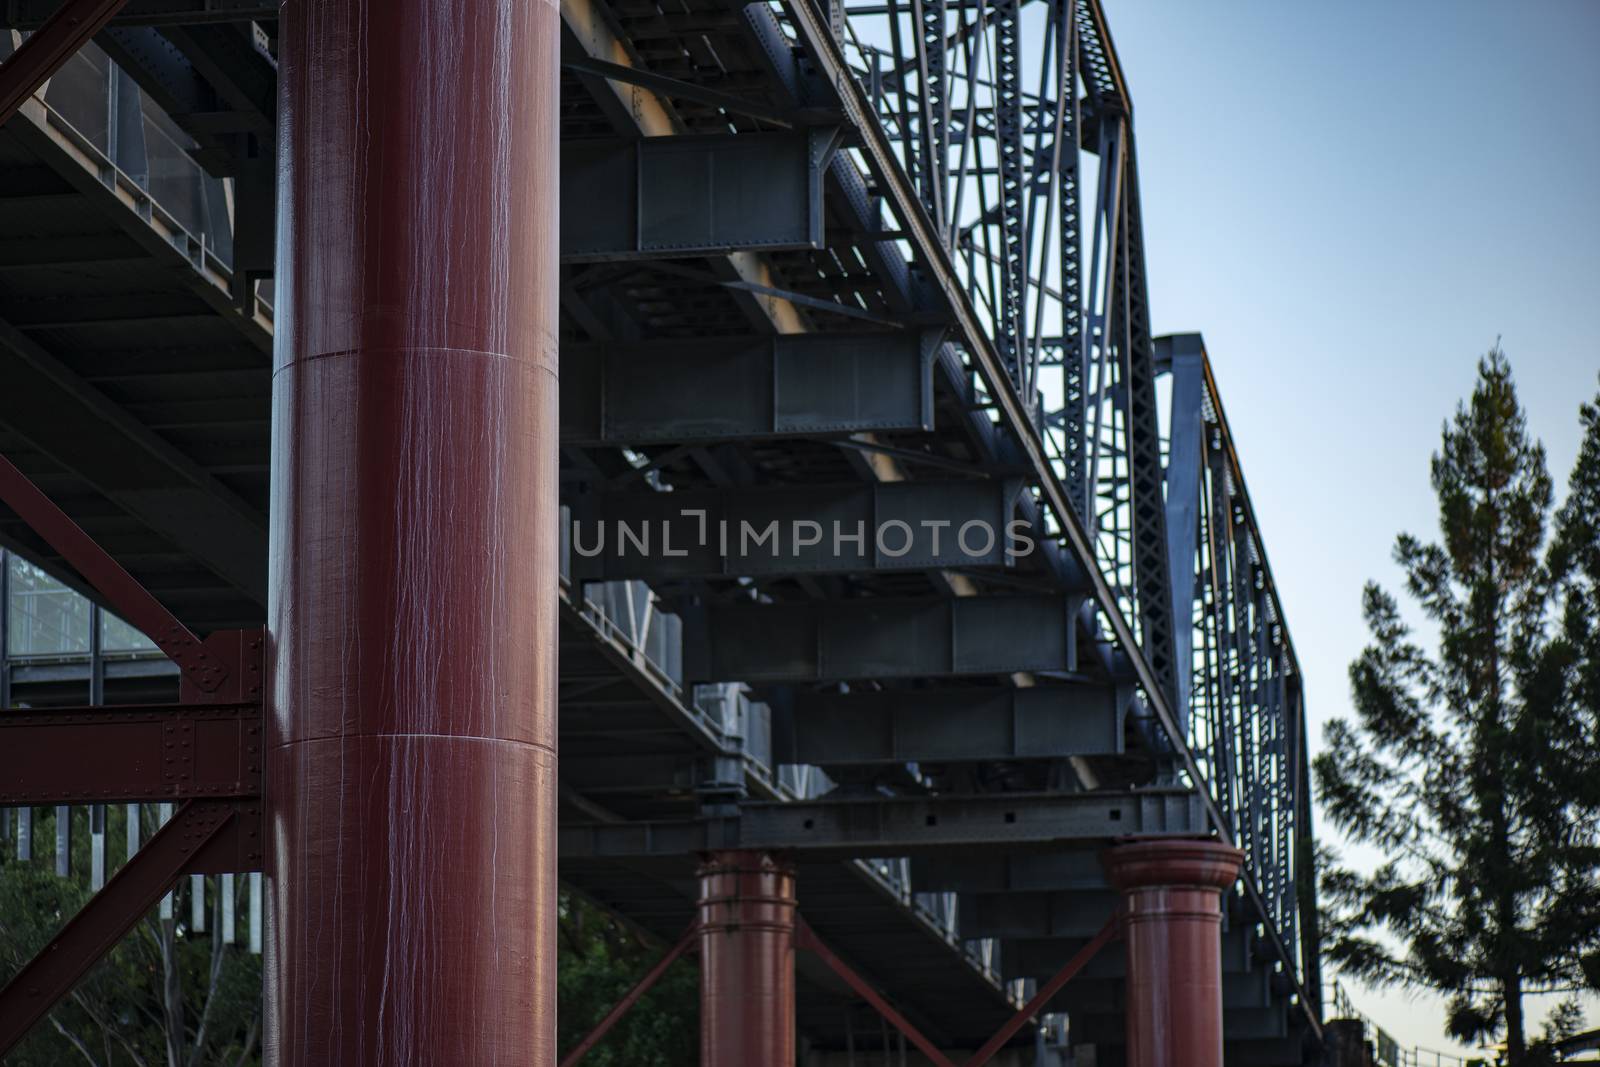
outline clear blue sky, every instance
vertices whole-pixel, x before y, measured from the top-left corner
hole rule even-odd
[[[1316,740],[1323,720],[1348,712],[1347,665],[1364,643],[1358,592],[1369,577],[1399,587],[1390,552],[1396,532],[1436,533],[1427,466],[1443,421],[1472,386],[1475,359],[1501,336],[1536,433],[1546,442],[1557,483],[1564,485],[1578,445],[1577,403],[1595,394],[1600,363],[1600,1],[1544,0],[1519,5],[1469,0],[1320,3],[1103,0],[1135,105],[1153,320],[1158,332],[1204,332],[1305,671]],[[1359,1004],[1402,1039],[1444,1049],[1436,1003],[1361,992]]]

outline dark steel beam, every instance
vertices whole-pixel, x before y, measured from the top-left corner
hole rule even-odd
[[[236,224],[255,224],[260,220],[243,218],[246,206],[256,214],[272,214],[271,165],[275,123],[275,68],[258,29],[220,25],[190,27],[118,24],[118,20],[101,32],[96,41],[137,85],[144,98],[158,107],[198,144],[191,154],[212,174],[239,177],[259,184],[257,170],[266,168],[265,195],[247,205],[236,200]]]
[[[1076,616],[1081,597],[1072,594],[1043,596],[987,596],[915,599],[877,598],[829,602],[690,605],[683,609],[685,678],[695,681],[795,682],[1006,674],[1016,672],[1075,672],[1077,668]]]
[[[1006,938],[999,943],[1006,974],[1010,979],[1027,978],[1041,980],[1054,973],[1082,948],[1085,938]],[[1122,983],[1128,973],[1123,953],[1109,953],[1098,956],[1082,974],[1081,978],[1085,984]]]
[[[1084,685],[1061,686],[904,689],[840,693],[802,692],[794,695],[792,707],[778,701],[773,708],[773,757],[776,762],[831,766],[881,763],[1056,759],[1072,756],[1118,754],[1124,750],[1124,719],[1133,694],[1130,688]]]
[[[191,704],[39,709],[0,711],[0,805],[26,805],[153,802],[206,797],[244,798],[260,796],[263,764],[262,710],[260,703],[237,704]]]
[[[883,995],[842,960],[801,919],[796,930],[795,947],[814,954],[903,1035],[937,1067],[955,1067],[954,1063],[944,1055],[940,1049],[897,1011]]]
[[[1034,793],[826,800],[744,804],[736,817],[689,821],[562,827],[559,852],[564,860],[661,858],[724,849],[791,850],[818,857],[859,858],[906,855],[955,848],[1005,850],[1108,841],[1129,834],[1191,834],[1201,825],[1196,795],[1190,790],[1168,789],[1115,793]]]
[[[1168,572],[1171,578],[1171,617],[1185,623],[1174,627],[1174,645],[1177,664],[1193,664],[1194,628],[1188,624],[1194,611],[1197,540],[1200,532],[1202,466],[1207,446],[1202,408],[1205,354],[1199,334],[1185,334],[1154,339],[1155,362],[1171,372],[1171,410],[1169,455],[1165,476],[1166,533],[1168,549]],[[1193,671],[1177,671],[1174,710],[1186,728],[1191,710]]]
[[[575,56],[562,60],[564,70],[639,86],[665,97],[689,100],[727,111],[731,114],[755,117],[786,127],[791,127],[811,119],[824,119],[828,116],[765,106],[756,100],[722,92],[627,65],[611,62],[588,56]]]
[[[561,344],[561,440],[563,444],[622,445],[778,437],[839,436],[862,432],[933,429],[932,366],[938,339],[937,333],[893,332],[698,339],[690,341],[628,341]]]
[[[1228,1067],[1260,1064],[1264,1067],[1282,1067],[1286,1064],[1303,1064],[1306,1050],[1298,1035],[1290,1035],[1288,1002],[1249,1007],[1224,1007],[1220,1014],[1221,1040]],[[1097,1010],[1074,1007],[1072,1013],[1079,1041],[1103,1047],[1126,1046],[1128,1036],[1125,1029],[1127,1009],[1125,999],[1118,999],[1105,1009]],[[1175,1061],[1187,1064],[1190,1060]]]
[[[1039,529],[1009,526],[1019,485],[970,478],[962,481],[759,487],[718,491],[658,492],[644,490],[581,494],[570,497],[572,553],[568,572],[573,580],[604,581],[628,579],[652,580],[1009,566],[1023,552],[1030,554],[1047,535]]]
[[[122,8],[126,0],[63,0],[37,30],[0,64],[0,126],[10,119],[26,101]]]
[[[963,893],[958,896],[959,928],[963,938],[1083,938],[1092,936],[1117,908],[1117,897],[1108,885],[1098,890],[1059,891],[1044,893]]]
[[[58,933],[0,992],[0,1060],[5,1057],[37,1021],[155,905],[178,877],[236,821],[237,811],[234,802],[209,799],[187,801],[175,814]]]
[[[264,607],[266,598],[267,519],[189,457],[82,378],[28,336],[0,320],[0,369],[7,386],[0,394],[0,421],[38,450],[100,491],[109,499],[245,596]],[[130,622],[145,628],[119,605],[111,605]],[[156,631],[147,630],[153,640],[163,640]],[[43,537],[49,532],[30,522]]]
[[[217,692],[229,680],[233,670],[142,586],[127,571],[27,479],[10,461],[0,456],[0,499],[80,574],[119,616],[148,636],[183,671],[187,682],[206,692]]]
[[[1230,1012],[1273,1007],[1277,1005],[1281,1009],[1287,1002],[1287,984],[1267,964],[1260,964],[1248,970],[1238,971],[1225,969],[1222,976],[1223,998],[1226,1011]],[[1093,1013],[1121,1012],[1126,1004],[1126,987],[1124,976],[1110,977],[1086,975],[1062,995],[1062,1008],[1081,1017]],[[1275,983],[1281,987],[1283,992],[1273,993]],[[1118,1044],[1124,1039],[1120,1031],[1115,1039]],[[1079,935],[1072,943],[1079,944],[1084,935]]]
[[[916,856],[911,863],[911,882],[921,891],[934,892],[949,891],[965,893],[1023,893],[1061,891],[1101,891],[1106,885],[1103,869],[1095,853],[1087,850],[1069,850],[1050,853],[1018,853],[974,862],[957,854]]]
[[[194,25],[222,22],[276,20],[280,4],[261,0],[128,0],[110,20],[110,25]],[[61,0],[8,0],[0,9],[0,25],[23,30],[39,29],[61,6]]]
[[[979,1067],[991,1058],[1031,1019],[1043,1011],[1057,994],[1073,979],[1078,976],[1102,948],[1121,933],[1121,921],[1114,914],[1089,941],[1053,976],[1039,987],[1034,996],[968,1060],[966,1067]],[[1174,1064],[1182,1061],[1173,1059]]]
[[[607,1014],[560,1062],[559,1067],[575,1067],[660,979],[674,962],[685,953],[698,945],[698,924],[692,924],[683,936],[629,991]]]
[[[823,246],[823,172],[834,143],[831,129],[802,132],[561,141],[561,257],[564,262],[680,257],[752,250],[800,250]]]

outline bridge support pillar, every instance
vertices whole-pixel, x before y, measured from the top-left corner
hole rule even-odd
[[[699,925],[701,968],[701,1067],[789,1067],[796,1062],[794,964],[796,904],[794,867],[781,858],[756,851],[723,851],[710,854],[700,868]]]
[[[1237,880],[1243,859],[1241,851],[1206,839],[1151,839],[1115,845],[1102,856],[1112,884],[1122,893],[1127,957],[1127,1067],[1223,1067],[1223,1015],[1221,965],[1221,894]]]
[[[555,3],[494,0],[286,0],[280,25],[279,216],[273,421],[268,789],[270,830],[266,1061],[275,1064],[555,1064],[557,452],[558,147],[559,17]]]

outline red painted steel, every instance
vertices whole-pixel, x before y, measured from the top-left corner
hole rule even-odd
[[[189,800],[114,876],[0,992],[0,1060],[4,1058],[20,1039],[151,909],[181,873],[191,869],[197,856],[223,835],[236,818],[235,804],[221,800]]]
[[[1051,999],[1087,965],[1104,946],[1120,934],[1120,917],[1113,916],[1087,944],[1076,953],[1059,972],[1038,989],[1034,997],[991,1037],[966,1063],[965,1067],[982,1067],[1029,1021],[1045,1010]]]
[[[271,553],[268,789],[271,836],[266,1051],[269,1064],[510,1064],[555,1067],[557,504],[558,11],[552,0],[286,0],[280,25],[279,208]]]
[[[264,759],[263,715],[260,703],[246,704],[193,704],[29,709],[0,712],[0,806],[154,802],[207,797],[259,797]]]
[[[1221,893],[1239,879],[1243,852],[1215,841],[1173,838],[1130,841],[1107,850],[1102,858],[1112,884],[1123,893],[1123,925],[1127,942],[1127,1067],[1223,1067],[1223,1012],[1220,949]]]
[[[935,1067],[956,1067],[932,1042],[907,1020],[861,976],[835,955],[802,918],[798,924],[795,941],[796,947],[814,953],[926,1056]]]
[[[701,959],[701,1067],[787,1067],[795,1062],[794,938],[796,917],[795,872],[791,864],[770,854],[752,851],[711,852],[699,869],[700,888],[698,922]]]
[[[698,927],[692,924],[683,936],[656,965],[651,968],[620,1001],[616,1004],[588,1035],[561,1060],[560,1067],[575,1067],[610,1031],[659,980],[671,965],[686,952],[698,944]]]
[[[796,948],[814,953],[928,1058],[935,1067],[955,1067],[954,1063],[931,1041],[906,1019],[869,983],[833,953],[802,918],[798,920],[795,941]],[[1054,976],[1040,988],[1034,997],[965,1062],[964,1067],[983,1067],[1030,1020],[1037,1016],[1060,990],[1085,967],[1102,948],[1117,936],[1120,930],[1119,919],[1114,917]]]
[[[218,642],[202,641],[197,637],[7,459],[0,457],[0,499],[85,579],[123,619],[141,631],[183,670],[182,685],[215,694],[232,676],[227,656],[218,656],[213,645],[229,641],[217,634]],[[260,640],[259,631],[228,631]],[[257,675],[254,699],[259,699],[260,679]]]
[[[64,0],[62,6],[0,65],[0,126],[10,119],[23,104],[124,6],[126,0]]]

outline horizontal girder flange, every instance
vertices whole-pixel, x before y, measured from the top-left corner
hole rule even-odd
[[[560,349],[560,432],[562,444],[618,446],[929,430],[933,428],[932,366],[939,336],[935,331],[894,331],[886,332],[732,337],[682,340],[584,342],[564,341]]]
[[[691,820],[562,827],[559,848],[562,859],[642,859],[680,857],[724,848],[787,851],[838,858],[864,858],[903,855],[960,847],[1002,850],[1068,844],[1095,845],[1129,834],[1194,834],[1203,832],[1198,800],[1190,789],[1164,789],[1109,793],[1034,793],[798,801],[741,805],[738,815]]]
[[[277,19],[280,4],[261,0],[130,0],[111,20],[111,25],[191,25],[222,22],[245,22]],[[60,0],[10,0],[0,6],[0,26],[26,30],[38,30],[61,6]]]
[[[696,604],[683,607],[685,678],[692,681],[797,682],[1006,674],[1016,672],[1074,672],[1078,669],[1076,619],[1081,597],[1071,594],[1032,596],[980,596],[956,598],[877,598],[805,603]]]
[[[1124,720],[1132,695],[1128,688],[1084,683],[1021,688],[1005,686],[836,692],[803,691],[773,702],[774,760],[825,767],[856,764],[1046,759],[1086,755],[1116,755],[1124,751]]]
[[[696,579],[976,567],[1009,567],[1035,552],[1044,534],[1025,519],[1013,519],[1013,504],[1021,483],[979,479],[943,481],[772,486],[708,491],[620,491],[574,495],[570,500],[571,578],[591,581]]]
[[[831,129],[804,129],[791,132],[696,135],[626,139],[564,139],[561,144],[560,256],[567,262],[681,257],[751,250],[799,250],[823,246],[823,173],[835,139]]]
[[[262,789],[263,717],[260,703],[179,704],[0,711],[0,805],[148,802],[201,798],[258,798]]]
[[[964,939],[1021,937],[1087,939],[1094,936],[1117,908],[1117,894],[1108,886],[1103,888],[1028,894],[1004,893],[972,893],[958,895],[959,929]]]

